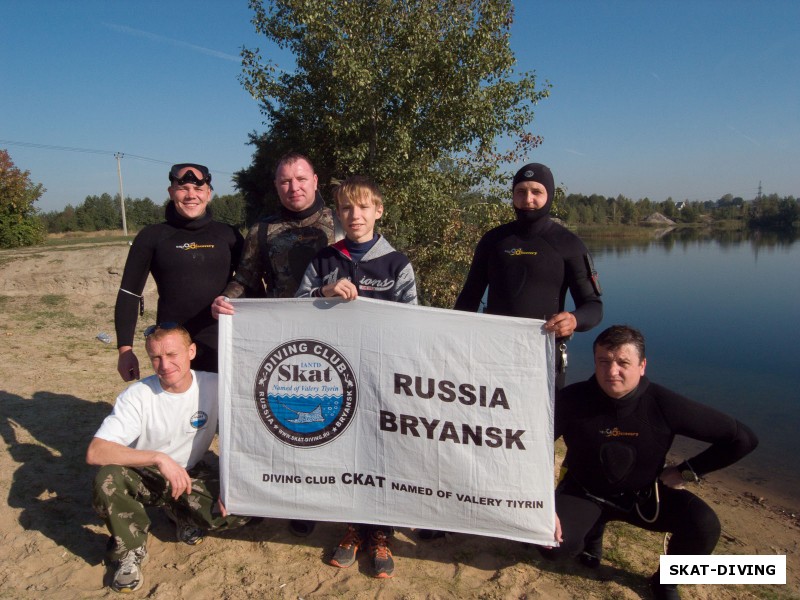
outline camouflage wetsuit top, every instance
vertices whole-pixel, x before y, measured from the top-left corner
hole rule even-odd
[[[313,205],[304,211],[298,213],[282,208],[280,213],[261,220],[250,229],[246,238],[242,257],[233,279],[226,288],[224,294],[231,298],[248,297],[293,298],[308,265],[318,251],[341,238],[342,234],[332,211],[324,206],[322,199],[319,195]]]

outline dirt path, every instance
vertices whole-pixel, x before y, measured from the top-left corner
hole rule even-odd
[[[0,494],[8,501],[0,509],[0,598],[91,598],[116,597],[103,586],[109,576],[102,562],[107,532],[90,508],[89,490],[94,471],[84,464],[85,447],[123,385],[115,372],[116,350],[95,338],[100,331],[113,335],[113,305],[128,244],[112,242],[0,253],[0,312],[0,432],[5,443],[0,451]],[[457,534],[432,542],[420,542],[411,530],[399,530],[394,550],[397,565],[396,578],[384,582],[370,578],[366,561],[345,571],[326,565],[326,560],[342,529],[337,525],[320,525],[311,537],[299,540],[288,533],[285,520],[266,520],[238,531],[208,537],[203,545],[192,547],[176,544],[172,527],[162,515],[155,513],[145,585],[136,595],[155,599],[324,598],[606,598],[648,598],[646,580],[657,564],[662,537],[621,526],[611,527],[606,542],[606,560],[597,572],[572,564],[558,570],[540,559],[537,552],[516,542]],[[733,490],[714,478],[701,486],[700,494],[718,510],[725,530],[716,554],[787,554],[788,586],[685,586],[683,598],[719,599],[800,597],[800,570],[798,566],[798,518],[747,492]],[[154,322],[153,283],[148,287],[146,322]]]

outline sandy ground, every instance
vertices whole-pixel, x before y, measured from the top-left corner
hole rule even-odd
[[[107,532],[90,508],[90,486],[94,471],[84,463],[85,447],[123,385],[115,371],[116,349],[95,339],[100,331],[113,335],[113,304],[128,246],[124,243],[113,242],[0,252],[0,426],[4,443],[0,453],[0,492],[8,501],[0,506],[0,598],[99,598],[116,596],[106,588],[110,573],[103,561]],[[396,576],[390,580],[371,579],[366,558],[345,571],[325,564],[341,533],[341,525],[320,525],[310,538],[293,538],[283,520],[266,520],[240,530],[209,536],[202,545],[191,547],[176,543],[173,526],[159,513],[154,511],[145,585],[136,595],[155,599],[324,598],[554,598],[649,598],[646,580],[656,567],[664,537],[619,525],[608,528],[603,565],[594,572],[574,563],[557,568],[541,559],[535,550],[511,541],[456,534],[431,542],[420,542],[412,530],[399,530],[394,546]],[[717,509],[725,529],[716,554],[787,554],[787,586],[682,586],[683,598],[711,599],[800,597],[799,525],[796,513],[745,484],[714,478],[701,484],[698,493]],[[148,286],[146,323],[154,322],[154,285]]]

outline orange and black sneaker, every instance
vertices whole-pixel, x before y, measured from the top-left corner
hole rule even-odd
[[[369,550],[374,564],[374,577],[379,578],[389,578],[393,577],[394,563],[391,551],[388,544],[388,539],[385,533],[381,530],[372,530],[370,537],[370,546]]]
[[[356,528],[352,525],[348,525],[348,530],[336,549],[330,563],[331,565],[342,568],[347,568],[353,565],[356,559],[358,549],[362,542],[361,538]]]

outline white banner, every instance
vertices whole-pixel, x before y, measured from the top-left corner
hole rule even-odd
[[[220,440],[223,501],[231,514],[392,525],[480,534],[542,544],[552,544],[554,527],[553,412],[553,338],[542,330],[543,321],[458,312],[360,298],[352,302],[315,299],[234,300],[236,315],[220,318]]]

